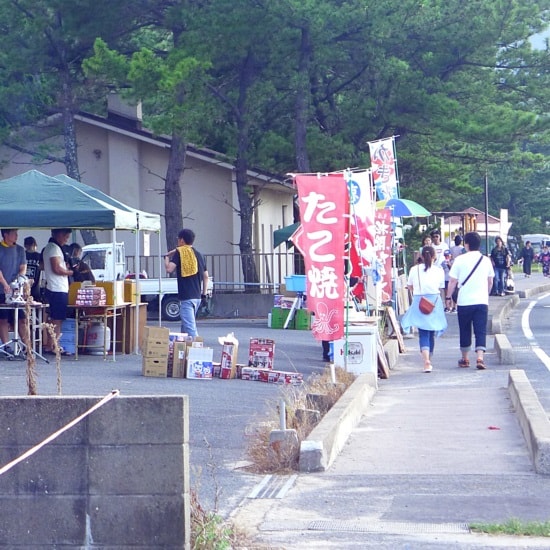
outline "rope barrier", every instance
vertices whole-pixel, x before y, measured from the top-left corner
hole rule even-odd
[[[92,407],[69,423],[64,426],[44,440],[33,447],[17,458],[0,469],[0,475],[1,475],[8,471],[16,465],[34,454],[43,447],[58,437],[63,433],[71,428],[93,412],[108,402],[115,397],[119,396],[120,392],[119,390],[113,390]]]

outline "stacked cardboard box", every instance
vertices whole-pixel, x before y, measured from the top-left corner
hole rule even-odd
[[[142,343],[142,373],[145,376],[162,377],[168,377],[169,332],[169,328],[153,327],[146,326],[144,331]]]
[[[107,305],[106,294],[104,288],[95,286],[88,285],[86,286],[82,285],[77,291],[75,302],[75,305],[80,306],[103,306]]]

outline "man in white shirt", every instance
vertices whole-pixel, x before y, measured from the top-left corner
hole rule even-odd
[[[469,232],[464,237],[464,244],[467,252],[457,257],[454,261],[450,270],[448,287],[446,293],[446,304],[450,304],[453,292],[457,284],[459,284],[459,292],[457,302],[457,308],[460,338],[460,348],[462,356],[458,363],[459,367],[466,368],[470,366],[468,357],[472,342],[472,327],[475,337],[476,367],[480,370],[485,370],[484,356],[486,346],[489,294],[493,284],[494,272],[492,264],[489,258],[480,253],[481,238],[478,232]]]
[[[448,248],[446,244],[442,242],[440,232],[434,229],[430,234],[432,240],[432,244],[431,246],[435,249],[436,253],[436,265],[442,266],[445,259],[444,257],[444,253]]]
[[[63,248],[67,243],[70,237],[72,230],[68,228],[58,228],[51,231],[51,237],[43,251],[43,256],[44,272],[46,280],[46,289],[45,293],[46,299],[49,305],[49,320],[54,326],[55,333],[58,340],[61,333],[61,326],[67,315],[69,285],[69,281],[68,277],[73,275],[73,271],[67,267],[66,255]],[[54,353],[53,347],[50,345],[49,349],[45,349],[45,353]]]

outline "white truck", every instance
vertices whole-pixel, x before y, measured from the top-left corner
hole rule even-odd
[[[93,271],[96,281],[109,281],[122,280],[126,278],[135,278],[136,274],[129,274],[127,269],[124,243],[116,243],[113,255],[113,243],[101,243],[83,246],[82,261],[86,262]],[[141,301],[149,303],[148,308],[152,311],[158,311],[158,302],[160,298],[160,314],[163,320],[178,321],[180,317],[180,304],[177,293],[177,278],[165,278],[157,279],[140,276],[139,282]],[[210,280],[207,295],[211,298],[212,290],[212,280]],[[211,299],[209,299],[209,305],[207,313],[211,313]]]

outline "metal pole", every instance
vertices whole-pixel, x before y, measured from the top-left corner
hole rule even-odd
[[[486,249],[486,253],[488,256],[490,252],[489,248],[489,244],[488,221],[488,181],[487,170],[485,173],[484,185],[485,197],[485,239]]]

